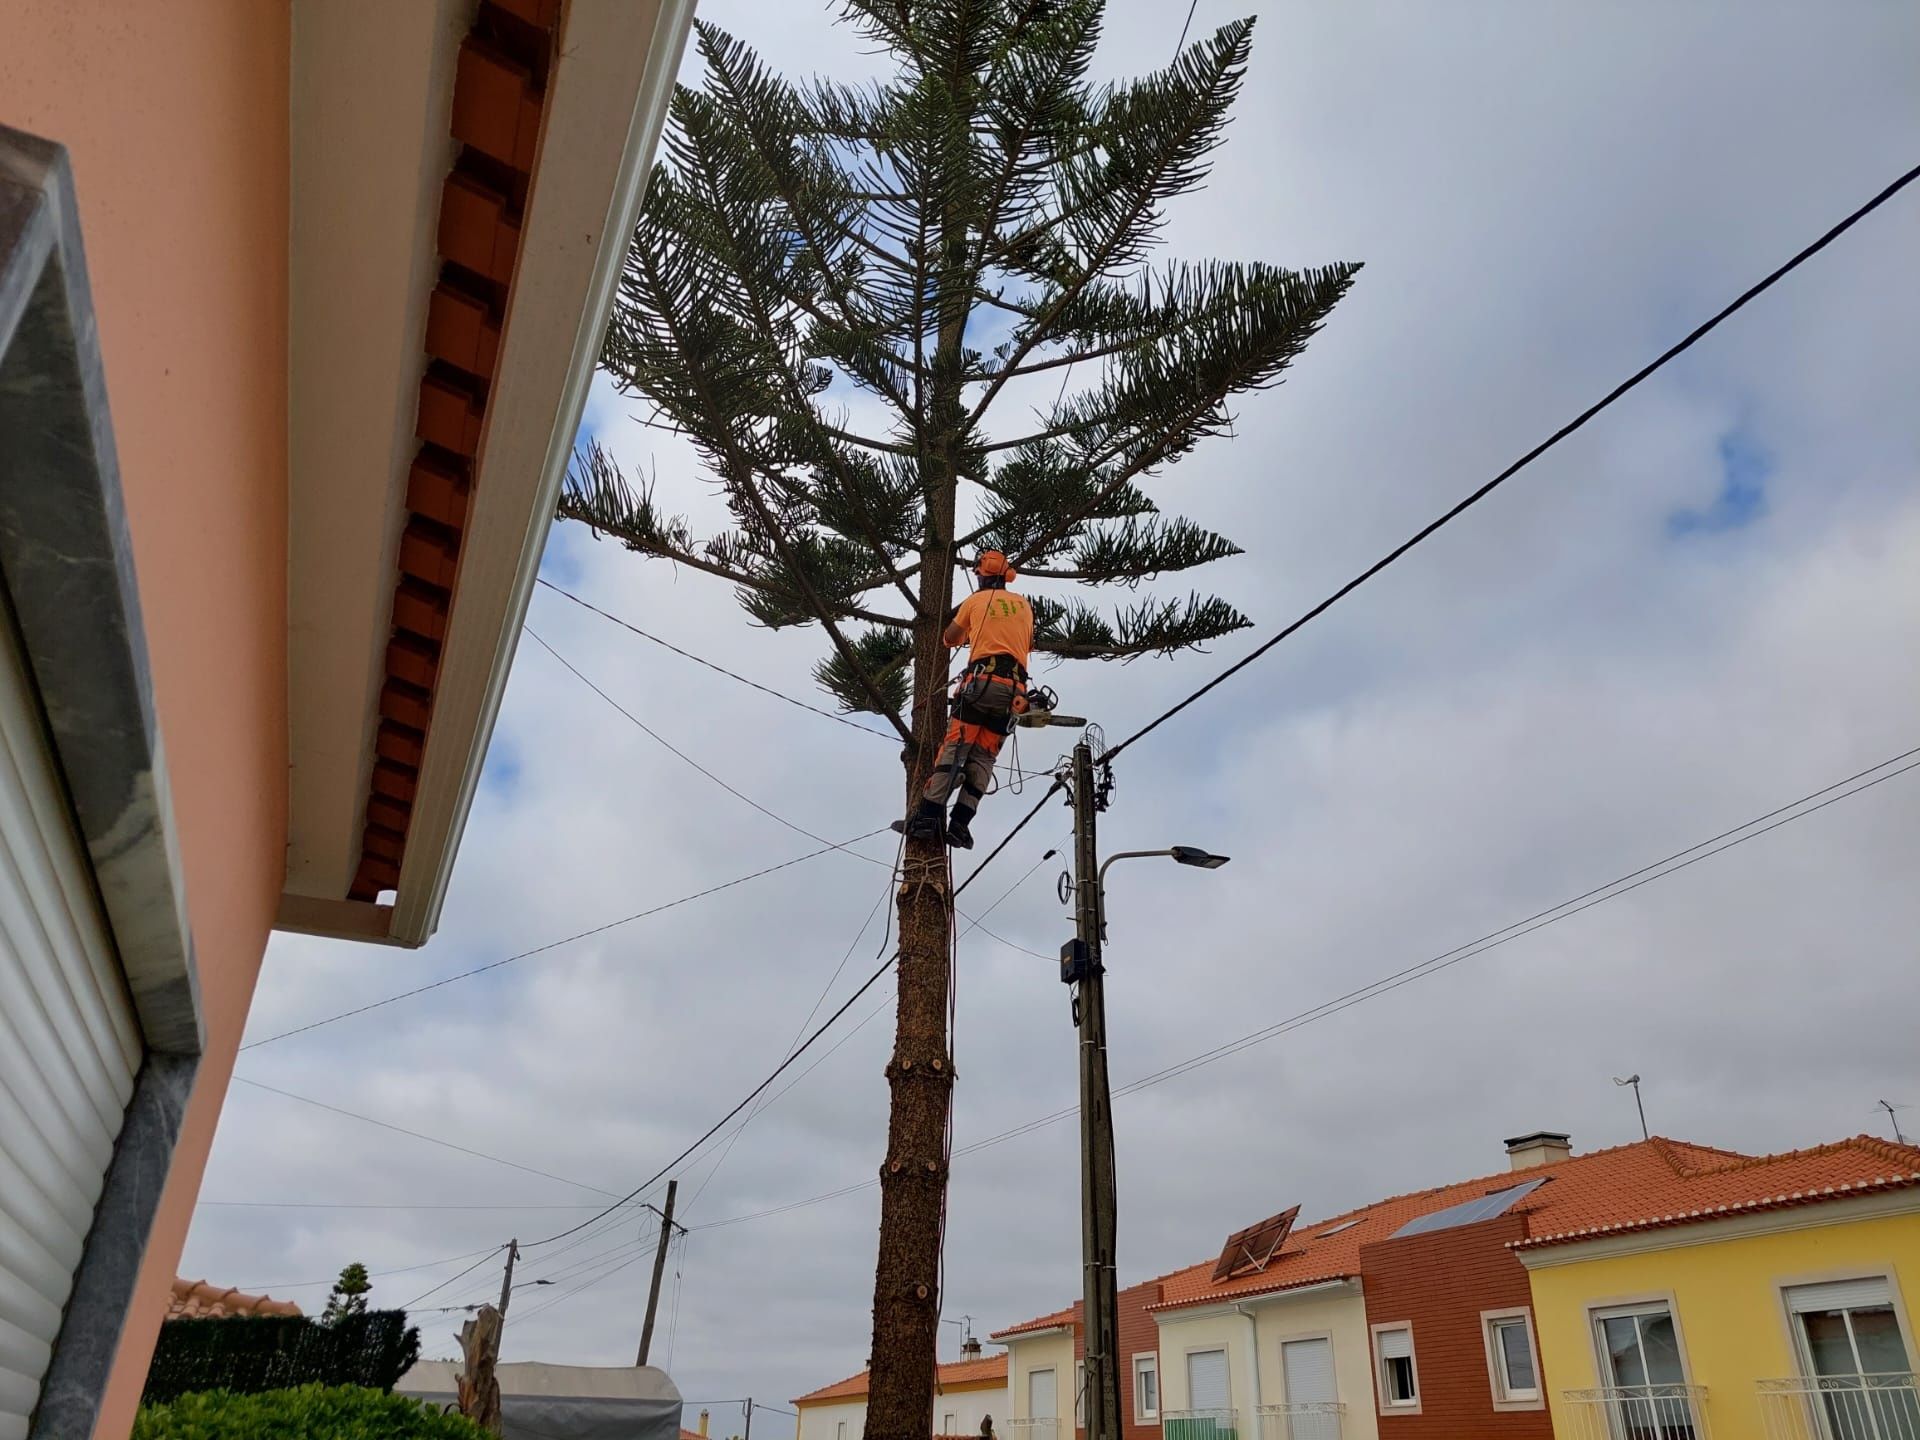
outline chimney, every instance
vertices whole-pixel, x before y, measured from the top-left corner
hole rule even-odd
[[[707,1437],[709,1433],[710,1413],[704,1409],[699,1414],[698,1431],[700,1436]]]
[[[962,1355],[963,1361],[979,1360],[982,1355],[982,1343],[976,1338],[969,1335],[962,1344]]]
[[[1505,1143],[1510,1162],[1510,1170],[1517,1172],[1568,1159],[1571,1154],[1570,1136],[1564,1132],[1538,1131],[1521,1136],[1508,1138]]]

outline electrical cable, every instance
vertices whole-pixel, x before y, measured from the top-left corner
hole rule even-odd
[[[419,1295],[399,1308],[405,1310],[461,1279],[488,1261],[492,1256],[506,1251],[508,1246],[499,1246],[487,1255],[482,1256],[478,1261]]]
[[[1175,47],[1176,59],[1180,49],[1184,48],[1188,32],[1197,9],[1197,0],[1190,0],[1189,10],[1181,30],[1179,39]]]
[[[649,1188],[696,1151],[763,1092],[788,1068],[821,1038],[892,966],[897,958],[897,952],[880,965],[850,996],[747,1095],[698,1138],[641,1185],[613,1205],[577,1225],[522,1246],[523,1251],[560,1240],[587,1228]],[[1031,874],[1047,857],[1043,856],[1026,874]],[[1007,894],[1021,882],[1017,881]]]
[[[769,1086],[877,982],[893,962],[891,958],[877,970],[820,1026],[745,1097],[717,1121],[694,1142],[676,1156],[645,1182],[597,1216],[553,1235],[532,1242],[522,1249],[548,1244],[576,1233],[647,1189],[698,1149]]]
[[[690,1235],[683,1232],[680,1236],[680,1256],[676,1262],[673,1294],[671,1302],[667,1343],[667,1359],[666,1368],[671,1374],[675,1343],[677,1338],[677,1323],[686,1255],[690,1244]]]
[[[761,814],[796,833],[871,864],[882,865],[886,863],[826,838],[790,820],[754,799],[671,743],[622,705],[563,656],[530,626],[523,626],[524,631],[566,669],[621,715],[664,748],[731,795]]]
[[[412,1273],[480,1256],[493,1255],[505,1247],[491,1246],[478,1250],[465,1252],[438,1260],[407,1266],[368,1272],[368,1279],[386,1278],[395,1275]],[[323,1279],[297,1282],[281,1282],[270,1284],[250,1283],[236,1288],[244,1291],[263,1294],[272,1290],[288,1290],[298,1288],[311,1288],[324,1285],[331,1287],[338,1282],[338,1274]]]
[[[843,843],[826,842],[823,847],[738,877],[500,959],[393,995],[334,1014],[241,1046],[244,1051],[296,1036],[517,962],[696,901],[836,851],[841,851],[885,832],[884,825]]]
[[[819,995],[796,1030],[786,1052],[790,1055],[832,990],[874,919],[892,896],[906,839],[902,833],[887,884],[864,919],[861,927],[849,944]],[[722,1168],[746,1128],[777,1099],[776,1094],[753,1108],[734,1130],[713,1166],[688,1201],[687,1210],[691,1211]],[[791,1083],[796,1084],[839,1047],[837,1043]],[[891,915],[883,931],[879,951],[884,953],[891,930]]]
[[[857,722],[846,715],[834,713],[806,703],[793,696],[750,679],[660,638],[541,577],[536,579],[537,584],[663,648],[758,691],[817,715],[896,744],[897,737]]]
[[[1919,178],[1920,166],[1914,167],[1893,182],[1651,361],[1489,480],[1219,674],[1096,758],[1109,761],[1258,659],[1502,486],[1506,481],[1580,429],[1751,302],[1816,255]]]
[[[1113,1091],[1114,1098],[1130,1095],[1409,984],[1673,874],[1813,814],[1920,767],[1920,747],[1911,748],[1767,812],[1486,934],[1256,1031],[1126,1083]],[[721,1228],[769,1217],[875,1187],[877,1180],[870,1179],[782,1205],[706,1223],[697,1229]],[[953,1154],[957,1159],[1034,1132],[1079,1113],[1076,1104],[960,1147]]]
[[[557,1210],[584,1210],[598,1208],[595,1202],[507,1204],[497,1203],[335,1202],[201,1199],[195,1202],[197,1207],[322,1210],[423,1211],[490,1211],[527,1212]]]
[[[242,1076],[235,1075],[232,1082],[269,1093],[464,1154],[598,1194],[610,1196],[615,1193],[596,1186],[400,1126]]]

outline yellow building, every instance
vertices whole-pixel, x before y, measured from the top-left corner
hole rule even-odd
[[[1920,1440],[1911,1303],[1920,1297],[1920,1149],[1861,1137],[1813,1149],[1757,1158],[1654,1140],[1665,1171],[1647,1170],[1636,1185],[1596,1187],[1592,1195],[1557,1197],[1562,1228],[1517,1242],[1513,1251],[1527,1269],[1555,1436],[1578,1440]]]

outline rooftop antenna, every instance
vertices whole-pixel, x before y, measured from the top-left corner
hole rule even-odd
[[[1897,1116],[1897,1110],[1910,1107],[1900,1105],[1881,1099],[1876,1102],[1877,1106],[1886,1111],[1893,1129],[1896,1142],[1902,1144],[1908,1143],[1900,1128]]]
[[[1633,1090],[1638,1114],[1643,1134],[1643,1141],[1650,1138],[1640,1092],[1641,1078],[1640,1074],[1636,1073],[1628,1077],[1613,1077],[1613,1083],[1617,1086],[1631,1086]]]

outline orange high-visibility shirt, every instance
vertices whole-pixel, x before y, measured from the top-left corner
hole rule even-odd
[[[963,631],[970,648],[970,660],[976,661],[995,655],[1008,655],[1024,669],[1027,665],[1032,643],[1033,611],[1024,597],[1010,590],[983,588],[969,595],[959,606],[953,623]]]

